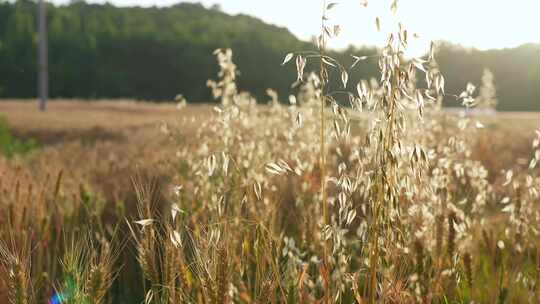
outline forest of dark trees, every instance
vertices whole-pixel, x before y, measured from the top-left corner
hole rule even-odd
[[[83,1],[73,1],[69,5],[57,6],[48,4],[50,92],[51,97],[78,98],[131,98],[154,101],[168,101],[181,92],[190,102],[211,102],[210,92],[205,85],[207,78],[214,78],[217,70],[213,51],[217,48],[232,48],[240,72],[239,87],[262,99],[267,88],[276,89],[283,97],[291,92],[291,83],[297,78],[293,65],[286,67],[280,65],[286,52],[314,49],[312,44],[298,39],[286,29],[267,24],[255,18],[243,15],[232,16],[222,12],[218,7],[206,8],[199,4],[183,3],[163,8],[118,7],[108,4],[88,4]],[[526,45],[513,49],[482,51],[465,49],[442,42],[437,56],[440,67],[446,78],[447,90],[459,94],[468,82],[479,85],[483,70],[488,67],[494,74],[500,110],[540,111],[540,45]],[[5,2],[0,1],[0,98],[32,98],[36,96],[37,43],[36,22],[37,7],[35,2],[28,0]],[[377,76],[376,62],[365,61],[354,71],[349,82],[353,85],[360,79]],[[347,63],[354,61],[349,55],[375,54],[376,49],[357,49],[351,48],[332,54]],[[448,100],[448,105],[456,105]]]

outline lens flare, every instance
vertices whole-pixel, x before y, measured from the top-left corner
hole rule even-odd
[[[64,287],[62,291],[63,292],[55,292],[51,298],[49,299],[48,304],[60,304],[68,302],[66,301],[68,300],[73,298],[73,297],[76,293],[76,285],[74,279],[70,277],[69,277],[64,280]]]
[[[62,293],[56,293],[49,299],[48,304],[61,304],[65,299],[65,298]]]

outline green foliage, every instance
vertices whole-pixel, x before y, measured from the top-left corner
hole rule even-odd
[[[25,141],[13,138],[13,137],[9,131],[7,124],[4,118],[0,116],[0,153],[8,158],[10,158],[16,155],[24,155],[28,153],[37,148],[36,142],[32,139]]]
[[[242,15],[233,17],[215,9],[207,9],[199,4],[183,3],[165,8],[115,7],[109,4],[102,5],[74,2],[64,6],[48,5],[49,45],[49,64],[51,76],[50,92],[52,96],[98,98],[129,97],[148,100],[172,100],[176,94],[182,93],[191,101],[210,101],[211,97],[204,83],[217,72],[212,54],[216,48],[231,47],[237,54],[239,66],[248,77],[241,77],[239,87],[262,97],[267,87],[286,92],[294,77],[281,77],[293,73],[284,73],[284,68],[279,65],[286,50],[311,48],[310,44],[299,40],[286,29],[269,25],[257,19]],[[0,86],[6,87],[0,96],[21,97],[36,97],[35,82],[36,58],[36,3],[25,0],[0,4],[0,41],[4,41],[0,60]]]

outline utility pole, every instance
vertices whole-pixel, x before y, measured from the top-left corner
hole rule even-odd
[[[47,34],[46,7],[45,0],[39,0],[38,7],[38,31],[39,37],[38,44],[38,83],[39,105],[39,109],[44,112],[46,109],[48,94],[48,69]]]

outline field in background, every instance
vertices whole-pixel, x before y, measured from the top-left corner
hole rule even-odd
[[[0,157],[0,176],[19,167],[20,175],[29,174],[33,182],[40,182],[63,171],[64,189],[78,189],[82,183],[110,204],[135,200],[130,179],[138,173],[145,174],[164,182],[173,175],[169,161],[174,159],[176,142],[172,142],[166,134],[167,127],[173,127],[188,140],[194,133],[201,121],[211,113],[211,106],[191,106],[178,111],[175,104],[156,104],[136,102],[127,100],[97,101],[58,100],[49,102],[47,112],[39,112],[34,101],[2,100],[0,104],[0,116],[4,117],[13,136],[20,139],[34,139],[39,147],[29,155],[12,160],[8,163]]]
[[[120,100],[83,101],[75,100],[56,100],[49,102],[48,109],[45,113],[38,110],[35,102],[26,100],[1,100],[0,105],[0,115],[6,119],[11,133],[17,138],[35,140],[39,147],[32,155],[13,160],[8,164],[0,159],[0,168],[4,166],[19,167],[32,174],[35,179],[42,179],[48,175],[52,176],[63,170],[65,183],[72,187],[79,183],[84,183],[110,203],[118,201],[134,200],[130,178],[139,173],[143,173],[165,182],[177,172],[173,172],[178,137],[188,141],[194,138],[198,127],[213,114],[212,105],[190,105],[179,110],[175,104],[159,104]],[[494,175],[518,162],[526,162],[530,152],[530,141],[533,135],[531,131],[538,127],[540,119],[540,113],[504,112],[490,114],[470,112],[479,116],[485,125],[473,150],[473,159],[478,160]],[[179,133],[174,141],[166,135],[167,130],[172,128]],[[447,110],[446,113],[459,114],[458,110]]]
[[[107,162],[97,159],[101,156],[103,160],[120,158],[124,161],[136,162],[139,166],[152,164],[157,161],[165,154],[169,157],[174,154],[175,144],[171,143],[163,132],[165,125],[175,128],[188,139],[193,137],[198,127],[212,112],[212,105],[190,105],[180,111],[174,103],[162,104],[138,102],[130,100],[108,100],[92,101],[70,100],[54,100],[49,103],[47,112],[39,112],[35,102],[26,100],[0,100],[0,115],[6,119],[12,134],[19,139],[35,139],[41,148],[33,158],[38,159],[51,157],[47,163],[53,168],[56,161],[59,165],[71,164],[75,166],[84,165],[72,162],[88,157],[99,163]],[[485,134],[481,139],[477,148],[477,158],[496,171],[511,163],[517,158],[527,156],[531,130],[538,126],[540,119],[540,113],[522,112],[500,112],[495,114],[479,114],[486,125]],[[71,156],[64,157],[59,154],[63,151]],[[81,171],[73,167],[71,172]],[[457,110],[446,111],[458,114]]]
[[[193,137],[197,129],[208,116],[212,114],[212,105],[191,105],[179,110],[175,104],[169,103],[164,104],[137,102],[130,100],[102,100],[98,101],[56,100],[49,102],[48,111],[44,113],[39,111],[35,102],[26,100],[0,100],[0,116],[6,117],[12,135],[24,139],[34,138],[45,151],[63,149],[72,152],[78,147],[86,146],[80,152],[92,155],[106,147],[104,153],[110,156],[120,151],[125,159],[147,164],[150,159],[159,159],[162,154],[174,155],[174,147],[163,132],[165,125],[173,127],[188,139]],[[540,119],[540,113],[528,112],[499,112],[495,114],[471,113],[480,116],[486,127],[476,149],[476,158],[493,170],[498,170],[513,163],[516,158],[528,156],[531,136],[531,131],[538,127]],[[459,110],[450,109],[445,112],[458,114]],[[71,159],[60,157],[59,162]]]
[[[69,100],[54,100],[49,102],[47,112],[38,111],[36,102],[27,100],[0,100],[0,114],[6,118],[13,133],[21,137],[33,137],[43,144],[48,144],[80,140],[85,141],[112,140],[121,138],[145,142],[149,137],[137,137],[132,135],[140,132],[151,135],[163,124],[184,124],[183,132],[187,134],[193,133],[197,127],[206,116],[212,113],[212,105],[191,105],[178,111],[176,104],[166,103],[151,103],[137,102],[130,100],[109,100],[91,101]],[[495,114],[479,114],[498,129],[518,133],[536,127],[540,118],[540,113],[530,112],[499,112]],[[446,111],[458,113],[460,111],[451,109]]]
[[[157,179],[163,188],[170,186],[171,178],[177,173],[175,154],[178,147],[178,138],[188,141],[195,138],[196,131],[212,112],[212,105],[191,105],[179,110],[175,104],[161,104],[138,102],[127,100],[80,101],[74,100],[56,100],[49,102],[48,109],[45,113],[38,111],[36,103],[31,101],[11,100],[1,100],[0,105],[0,115],[6,119],[12,134],[19,139],[34,139],[40,147],[30,155],[13,160],[8,164],[0,158],[0,173],[7,167],[15,168],[32,176],[32,182],[38,183],[63,171],[63,189],[77,191],[82,184],[109,204],[116,204],[120,202],[134,204],[136,200],[132,185],[131,178],[138,174]],[[503,112],[489,115],[480,114],[486,126],[473,151],[473,159],[479,160],[493,175],[500,175],[500,170],[509,168],[517,162],[526,162],[530,152],[531,131],[537,127],[540,120],[540,113],[530,113]],[[171,128],[179,132],[174,140],[165,134]],[[458,113],[451,109],[449,113]]]
[[[199,120],[209,113],[211,108],[207,106],[192,106],[179,112],[174,104],[156,104],[137,102],[128,100],[94,101],[62,100],[56,100],[49,102],[47,112],[39,112],[34,101],[2,100],[0,104],[0,114],[6,118],[12,131],[16,135],[24,137],[33,137],[43,144],[81,140],[103,140],[126,139],[145,140],[149,138],[130,136],[140,132],[151,135],[162,123],[185,123],[187,127],[193,127],[192,119]],[[186,128],[187,132],[192,131]]]

